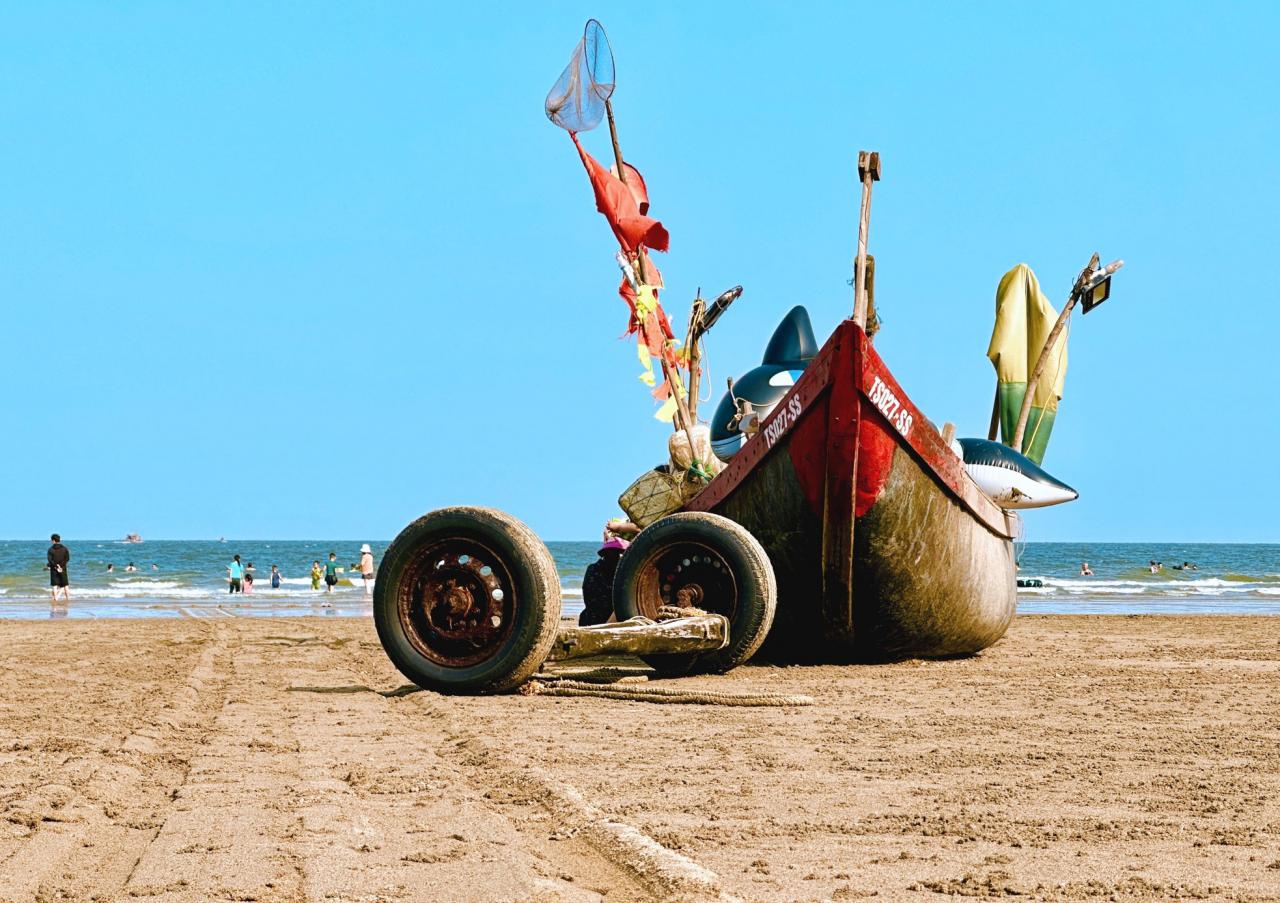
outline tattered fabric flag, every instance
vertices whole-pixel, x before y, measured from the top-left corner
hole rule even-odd
[[[597,161],[581,146],[576,134],[570,134],[590,178],[594,190],[598,211],[605,216],[621,247],[629,255],[634,255],[641,246],[660,251],[667,251],[670,236],[660,222],[641,213],[638,196],[644,197],[647,210],[647,197],[640,193],[635,193],[616,175]],[[627,166],[629,173],[634,171],[632,167]],[[643,188],[642,180],[639,187]]]
[[[1026,391],[1028,379],[1058,318],[1058,313],[1041,290],[1036,276],[1026,264],[1018,264],[1002,277],[996,293],[996,320],[987,355],[996,369],[998,380],[997,398],[1003,442],[1011,444]],[[1063,392],[1067,362],[1066,337],[1058,340],[1037,383],[1020,451],[1038,464],[1042,463]]]

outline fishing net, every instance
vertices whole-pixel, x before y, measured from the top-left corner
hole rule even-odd
[[[586,24],[583,37],[575,49],[569,63],[546,97],[545,108],[548,118],[557,125],[572,133],[587,131],[599,125],[605,113],[605,104],[615,89],[614,60],[608,40],[603,28],[597,20],[591,18]]]

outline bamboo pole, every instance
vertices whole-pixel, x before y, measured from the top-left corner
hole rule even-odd
[[[684,430],[689,444],[691,460],[697,461],[696,449],[691,431],[694,424],[684,398],[682,398],[678,389],[678,379],[673,379],[673,369],[661,353],[659,359],[664,378],[668,383],[676,401],[677,411],[675,427]],[[620,147],[611,100],[606,99],[605,106],[619,179],[626,185],[627,181],[625,164]],[[642,245],[636,252],[636,275],[641,283],[647,284],[644,249]],[[647,342],[649,338],[646,324],[641,323],[642,338]]]
[[[872,189],[872,182],[880,179],[880,158],[877,152],[860,151],[858,157],[858,175],[862,188],[857,243],[857,254],[855,266],[855,288],[854,321],[865,330],[867,322],[866,269],[867,247]]]
[[[620,148],[611,100],[606,100],[605,105],[607,117],[619,178],[624,184],[627,182],[624,163]]]
[[[1087,290],[1092,290],[1098,278],[1110,276],[1123,266],[1123,260],[1117,260],[1098,271],[1099,255],[1095,252],[1089,264],[1080,274],[1065,305],[1048,337],[1033,369],[1029,375],[1023,400],[1011,444],[1014,449],[1021,452],[1023,440],[1035,391],[1052,352],[1075,305]]]

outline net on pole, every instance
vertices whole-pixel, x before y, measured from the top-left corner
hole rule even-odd
[[[605,115],[605,104],[615,89],[614,60],[608,40],[603,28],[597,20],[591,18],[586,24],[583,37],[575,49],[569,63],[547,95],[545,103],[546,114],[552,122],[572,133],[587,131],[597,127]]]

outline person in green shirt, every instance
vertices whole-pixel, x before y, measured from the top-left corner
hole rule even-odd
[[[336,553],[331,551],[325,569],[325,582],[327,586],[327,592],[331,593],[338,580],[338,576],[339,569],[336,562]]]

